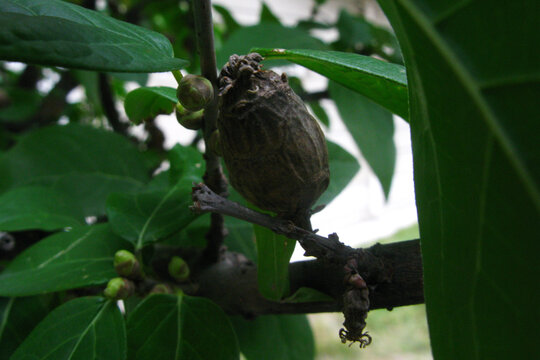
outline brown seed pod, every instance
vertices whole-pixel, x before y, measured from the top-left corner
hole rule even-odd
[[[317,122],[309,113],[302,101],[290,88],[285,74],[279,75],[273,71],[261,70],[262,57],[257,52],[244,56],[233,55],[221,71],[219,78],[220,113],[218,120],[221,148],[232,186],[249,201],[262,209],[272,211],[284,218],[292,220],[298,226],[311,230],[309,219],[311,207],[326,189],[329,181],[328,154],[324,136]]]

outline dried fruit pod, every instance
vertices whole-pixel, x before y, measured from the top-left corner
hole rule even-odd
[[[220,73],[219,82],[220,113],[218,120],[221,148],[232,186],[248,200],[260,208],[274,212],[284,218],[292,220],[296,225],[310,230],[310,209],[329,184],[328,154],[324,136],[317,122],[309,113],[302,101],[290,88],[286,76],[260,69],[262,58],[257,52],[244,56],[232,55]]]

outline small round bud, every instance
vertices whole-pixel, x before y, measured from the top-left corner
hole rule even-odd
[[[111,279],[108,283],[107,286],[103,293],[105,297],[116,300],[125,299],[132,295],[134,293],[135,287],[133,283],[129,280],[121,277]]]
[[[203,116],[204,110],[194,111],[196,112],[190,111],[183,107],[182,104],[177,104],[175,110],[177,121],[184,127],[191,130],[197,130],[202,128],[203,124],[202,119],[203,121]]]
[[[177,90],[177,97],[181,104],[187,109],[193,111],[197,111],[202,109],[208,105],[213,100],[214,94],[212,83],[207,79],[201,76],[193,75],[190,74],[183,77],[180,81]]]
[[[115,253],[114,260],[114,266],[116,271],[120,276],[137,279],[141,277],[140,264],[135,255],[130,252],[126,250],[120,250]]]
[[[154,286],[150,292],[150,294],[172,294],[173,292],[173,290],[169,285],[165,284],[158,284]]]
[[[177,256],[173,256],[170,261],[168,267],[169,274],[176,280],[180,282],[184,281],[188,279],[190,274],[190,270],[188,264],[181,258]]]

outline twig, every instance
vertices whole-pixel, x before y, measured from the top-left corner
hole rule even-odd
[[[127,135],[127,131],[128,125],[120,121],[120,116],[116,108],[114,97],[114,95],[111,90],[110,83],[108,75],[103,73],[99,73],[98,77],[99,95],[102,106],[109,123],[115,132],[123,135]]]
[[[217,69],[214,45],[212,14],[211,4],[209,0],[198,0],[192,2],[200,61],[202,75],[210,81],[214,87],[214,99],[205,109],[204,115],[203,138],[207,145],[211,136],[215,130],[218,116],[217,81]],[[210,229],[207,235],[207,247],[203,256],[205,262],[212,263],[218,260],[219,253],[222,246],[225,235],[224,223],[222,215],[212,213]],[[204,157],[206,164],[206,171],[203,178],[208,187],[219,194],[225,195],[227,191],[227,184],[222,172],[220,161],[218,156],[207,150]],[[208,145],[205,149],[209,149]]]
[[[302,247],[306,250],[305,256],[314,256],[320,259],[325,259],[331,262],[344,265],[349,258],[358,256],[358,251],[340,242],[336,234],[332,234],[327,238],[301,228],[296,226],[290,221],[257,212],[220,196],[215,193],[203,184],[198,184],[193,189],[192,195],[194,204],[191,208],[196,212],[212,212],[230,216],[250,222],[267,228],[279,234],[299,241]]]

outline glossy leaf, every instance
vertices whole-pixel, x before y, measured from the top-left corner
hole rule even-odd
[[[205,171],[205,167],[203,161],[203,156],[201,152],[193,147],[177,144],[168,152],[168,158],[170,165],[169,178],[170,184],[176,184],[182,177],[196,183],[201,182]]]
[[[136,249],[140,249],[146,244],[160,240],[182,229],[198,216],[188,209],[192,203],[191,194],[193,182],[189,179],[182,179],[175,185],[169,188],[157,189],[145,189],[135,193],[112,193],[107,200],[107,214],[113,230],[120,236],[134,244]]]
[[[426,304],[432,348],[435,359],[530,359],[540,357],[537,335],[540,331],[539,297],[537,284],[540,277],[538,227],[540,220],[540,148],[538,144],[540,110],[538,106],[540,54],[533,45],[540,43],[540,34],[537,30],[538,3],[534,1],[473,1],[460,3],[408,0],[380,0],[395,30],[403,50],[409,81],[415,188],[421,238]]]
[[[13,231],[37,229],[50,231],[84,224],[84,219],[81,213],[71,206],[69,199],[61,192],[42,186],[27,186],[13,189],[5,193],[0,195],[0,231]]]
[[[114,301],[98,297],[84,297],[75,299],[66,303],[52,311],[31,333],[12,356],[10,360],[40,359],[44,360],[71,359],[75,360],[92,359],[126,359],[126,336],[124,320],[119,309]]]
[[[289,239],[282,235],[278,235],[266,228],[257,225],[253,225],[255,233],[257,250],[258,278],[258,284],[259,292],[265,297],[271,300],[278,301],[289,292],[289,280],[288,265],[296,244],[295,240]]]
[[[53,296],[49,295],[41,296],[17,298],[0,298],[0,350],[0,360],[8,360],[14,351],[33,329],[47,314],[54,306]]]
[[[299,49],[289,50],[280,48],[272,49],[255,48],[251,50],[259,53],[266,58],[275,59],[285,59],[306,67],[364,96],[406,120],[408,119],[408,105],[407,84],[405,68],[401,65],[389,63],[371,57],[342,52]]]
[[[0,168],[2,172],[0,179],[0,193],[10,187],[34,183],[49,184],[53,183],[63,176],[74,173],[89,173],[95,176],[97,183],[87,185],[83,190],[91,193],[95,187],[99,190],[103,186],[102,182],[106,177],[113,182],[117,180],[142,184],[148,180],[148,171],[141,155],[134,145],[124,137],[117,134],[92,127],[75,124],[63,126],[52,126],[41,128],[29,133],[23,137],[8,151],[0,159]]]
[[[117,250],[129,248],[129,244],[112,233],[107,224],[77,227],[67,232],[58,233],[45,238],[21,253],[0,274],[0,296],[24,296],[70,289],[91,285],[103,284],[116,275],[113,265],[114,254]]]
[[[378,105],[369,101],[365,97],[350,90],[332,81],[329,85],[329,89],[331,96],[335,103],[342,119],[368,163],[379,180],[382,186],[385,196],[388,197],[394,172],[396,157],[396,148],[393,140],[394,130],[394,123],[391,113]]]
[[[238,343],[230,321],[221,309],[212,302],[204,298],[196,297],[158,294],[148,297],[138,305],[129,317],[127,325],[128,341],[128,358],[134,360],[211,359],[239,359]]]
[[[140,87],[128,93],[125,99],[124,106],[126,113],[131,121],[136,124],[139,124],[146,119],[153,118],[161,114],[169,114],[173,112],[175,105],[178,101],[176,97],[176,89],[168,87]]]
[[[245,54],[249,53],[251,48],[256,47],[281,47],[288,48],[325,49],[326,45],[319,40],[310,36],[308,32],[299,29],[286,27],[275,23],[264,23],[247,27],[243,27],[231,34],[221,48],[217,53],[217,63],[220,68],[224,65],[232,54]]]
[[[330,182],[327,189],[318,200],[317,204],[323,205],[323,204],[327,205],[337,196],[338,196],[359,171],[360,166],[356,158],[341,147],[333,142],[327,141],[327,145],[329,158]]]
[[[231,317],[233,325],[238,337],[242,354],[249,360],[272,360],[276,359],[285,360],[307,360],[314,359],[315,355],[315,349],[313,336],[309,322],[305,315],[267,315],[263,316],[259,316],[252,320],[247,320],[238,316]]]
[[[174,58],[172,47],[165,36],[137,26],[108,17],[98,12],[59,0],[3,0],[0,4],[0,39],[0,59],[43,65],[102,71],[133,72],[158,72],[179,69],[188,63],[183,60]]]

